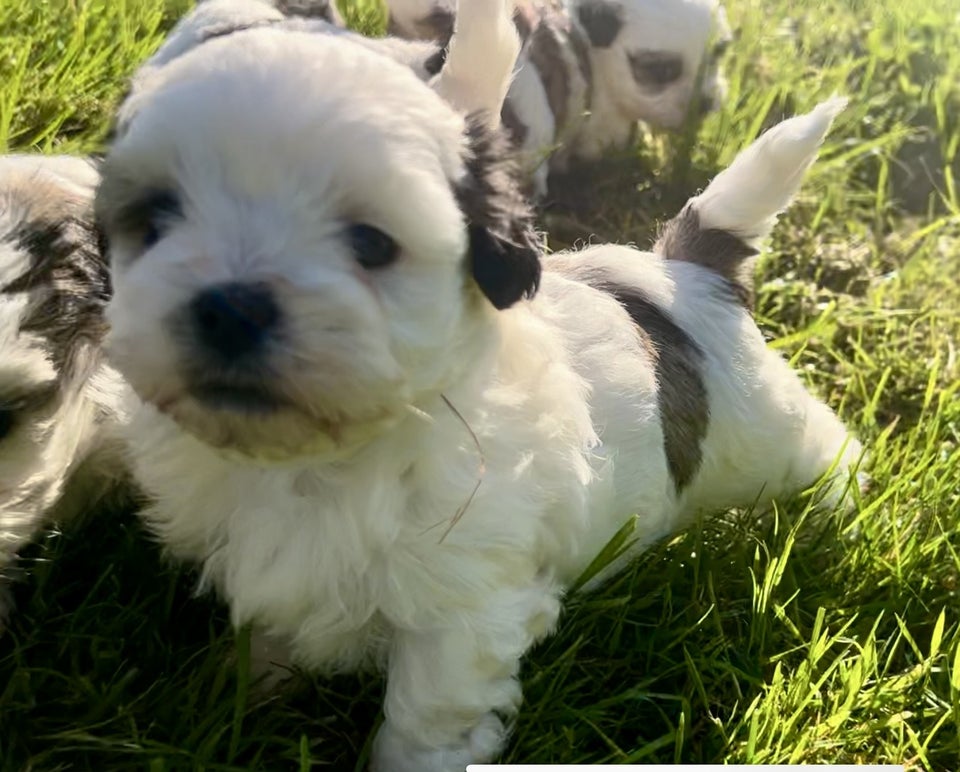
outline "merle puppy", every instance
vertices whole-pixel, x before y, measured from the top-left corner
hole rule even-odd
[[[28,542],[45,523],[69,518],[126,489],[126,480],[115,430],[120,415],[123,386],[119,375],[105,363],[100,347],[106,332],[103,310],[110,295],[110,280],[93,221],[92,200],[99,175],[91,162],[82,158],[17,155],[0,157],[0,579],[9,578],[18,549]],[[0,622],[7,607],[7,595],[0,585]]]

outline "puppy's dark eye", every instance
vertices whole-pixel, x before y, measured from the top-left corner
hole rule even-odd
[[[349,227],[348,236],[357,262],[366,269],[382,268],[394,262],[399,254],[399,246],[391,237],[382,231],[372,226],[364,224],[354,224]]]
[[[447,48],[439,48],[436,52],[426,59],[424,63],[424,69],[428,76],[432,76],[438,74],[442,69],[446,61],[447,55]]]
[[[0,408],[0,440],[4,439],[12,430],[14,425],[14,411],[11,409]]]
[[[637,83],[655,90],[662,90],[680,78],[683,73],[683,59],[679,55],[667,52],[651,51],[640,51],[629,54],[629,57],[632,73]]]
[[[174,192],[160,189],[147,192],[143,197],[133,202],[121,212],[117,220],[117,226],[121,231],[132,235],[140,241],[144,249],[149,248],[159,241],[175,220],[183,216],[180,200]]]

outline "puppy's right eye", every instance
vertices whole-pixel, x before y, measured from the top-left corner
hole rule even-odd
[[[655,92],[662,91],[683,76],[684,64],[683,59],[678,55],[669,52],[651,51],[642,50],[628,54],[633,77],[637,83]]]
[[[168,190],[155,190],[150,192],[123,212],[119,224],[122,230],[133,235],[140,241],[143,248],[148,249],[158,242],[166,233],[173,221],[183,216],[180,200],[176,194]]]
[[[390,236],[375,227],[365,224],[354,224],[349,227],[348,234],[355,257],[358,263],[366,269],[375,269],[384,267],[394,262],[399,254],[399,246]]]
[[[0,440],[4,439],[12,430],[14,425],[14,411],[11,409],[0,408]]]

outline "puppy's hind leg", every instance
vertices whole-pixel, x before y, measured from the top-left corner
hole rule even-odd
[[[789,405],[784,401],[784,409],[790,411],[783,417],[793,430],[787,429],[781,437],[780,452],[769,457],[780,456],[785,467],[779,476],[780,489],[768,491],[774,496],[788,496],[819,483],[816,498],[817,508],[829,511],[838,510],[849,511],[854,504],[854,487],[862,490],[867,482],[867,475],[860,469],[865,463],[862,446],[833,411],[806,390],[799,378],[780,357],[770,352],[770,363],[763,369],[772,376],[766,386],[782,397],[785,391],[788,395]]]

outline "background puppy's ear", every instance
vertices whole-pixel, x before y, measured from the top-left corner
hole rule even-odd
[[[541,274],[540,256],[542,247],[541,240],[535,228],[531,209],[521,190],[519,166],[515,163],[510,143],[500,128],[491,128],[489,119],[481,114],[468,118],[467,135],[470,155],[465,178],[456,186],[456,194],[468,224],[470,240],[470,269],[478,286],[496,308],[505,309],[525,297],[532,297],[538,288]]]
[[[501,111],[520,49],[520,42],[513,20],[514,0],[458,0],[454,30],[442,68],[431,85],[442,98],[457,109],[465,113],[483,113],[490,126],[499,125]]]
[[[577,7],[577,16],[592,45],[598,48],[609,48],[615,41],[623,25],[622,14],[622,8],[620,4],[609,0],[585,0]]]

